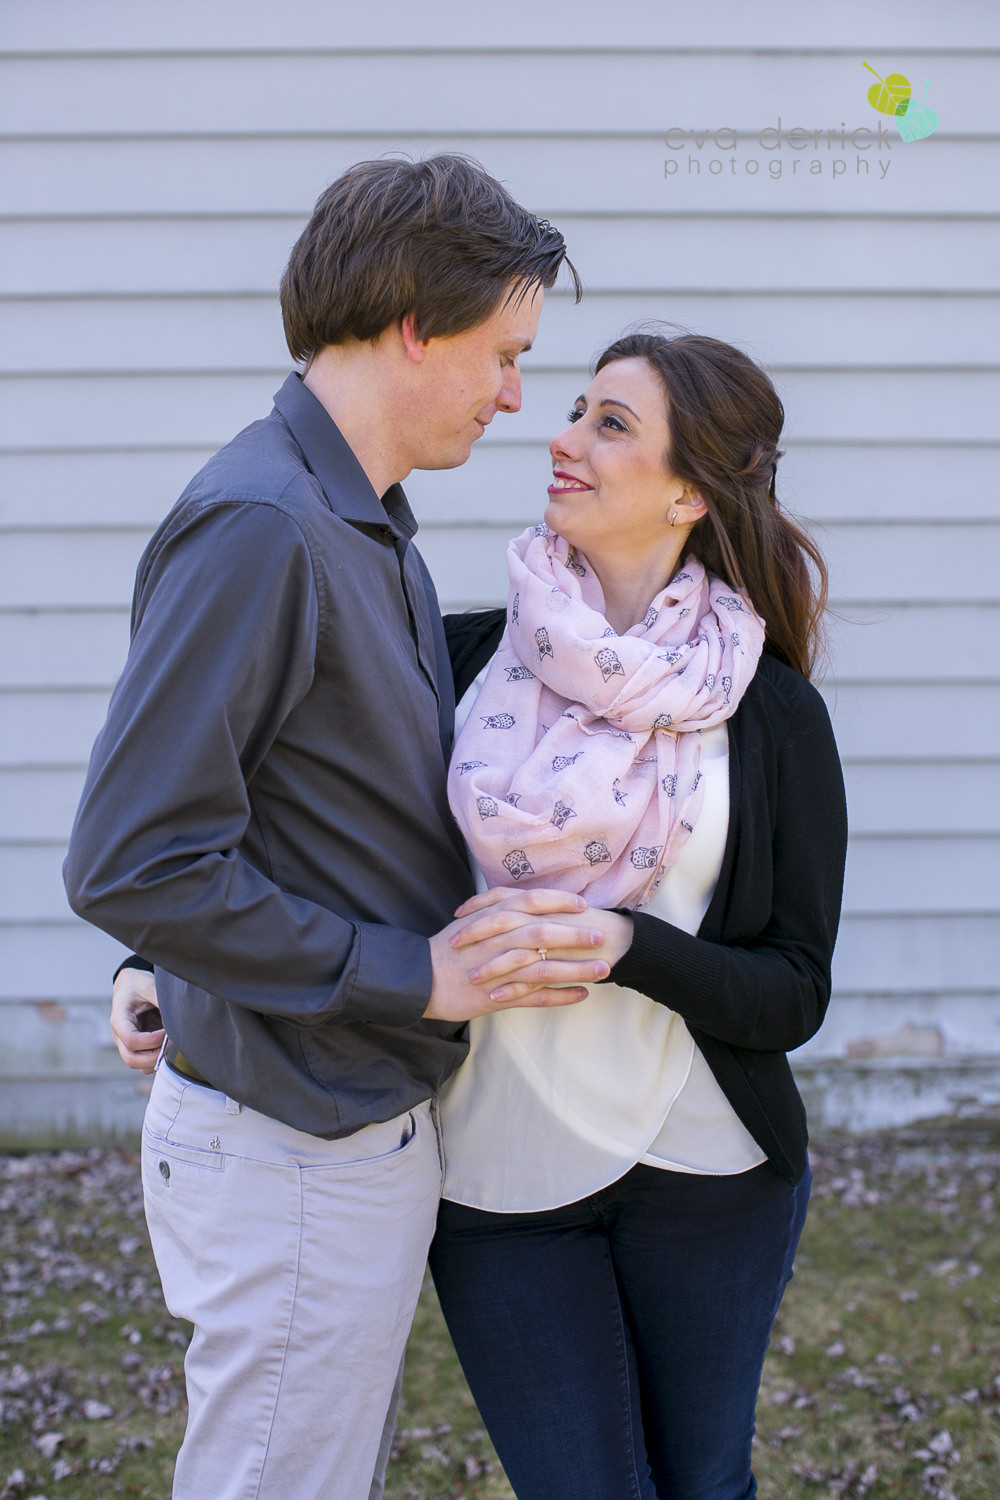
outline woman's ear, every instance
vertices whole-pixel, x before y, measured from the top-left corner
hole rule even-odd
[[[707,505],[699,492],[685,489],[680,498],[672,504],[670,509],[671,525],[692,526],[707,514]]]

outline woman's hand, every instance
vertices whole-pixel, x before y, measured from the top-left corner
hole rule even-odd
[[[462,994],[460,1006],[472,1006],[465,1017],[454,1014],[444,975],[432,994],[432,1005],[443,1002],[450,1012],[448,1019],[461,1019],[517,1005],[550,1005],[576,1003],[587,994],[578,984],[602,981],[632,942],[632,922],[619,914],[588,907],[582,897],[561,891],[495,888],[462,904],[452,925],[431,941],[433,958],[438,941],[445,938],[453,956],[445,964]]]
[[[566,916],[578,917],[587,909],[584,901],[570,892],[538,891],[499,892],[494,911],[481,914],[476,906],[430,939],[433,974],[433,987],[425,1018],[461,1021],[517,1003],[539,1006],[572,1004],[586,998],[587,990],[579,986],[605,978],[610,969],[605,959],[593,957],[593,949],[603,944],[603,934],[587,924],[565,925]],[[490,993],[489,982],[482,974],[473,980],[469,972],[496,960],[502,972],[525,971],[516,997]],[[542,961],[538,948],[552,948],[554,956]]]
[[[123,968],[114,982],[110,1024],[115,1043],[122,1059],[129,1068],[148,1074],[154,1071],[165,1037],[157,1001],[154,975],[144,970]]]
[[[482,914],[480,923],[471,923],[452,941],[465,948],[486,938],[496,923],[515,933],[518,946],[496,957],[485,956],[469,975],[476,984],[492,986],[491,997],[515,1005],[531,992],[530,975],[516,973],[521,969],[542,969],[537,949],[561,948],[560,957],[565,960],[583,957],[585,949],[597,945],[606,966],[595,978],[603,980],[632,944],[633,924],[630,917],[588,906],[582,897],[573,898],[580,904],[577,909],[563,911],[558,917],[559,934],[550,923],[538,924],[531,897],[547,901],[560,893],[548,891],[520,891],[509,888],[495,888],[471,898],[458,909],[457,918]],[[515,913],[523,913],[522,922],[536,925],[507,926]],[[600,933],[602,941],[598,944],[592,940]],[[549,983],[560,983],[556,977]],[[578,946],[573,946],[573,933]]]

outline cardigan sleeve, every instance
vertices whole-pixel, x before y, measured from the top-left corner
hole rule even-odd
[[[444,615],[443,622],[455,688],[455,701],[459,702],[478,675],[494,655],[506,625],[506,610],[497,608]]]
[[[112,985],[116,981],[120,973],[127,969],[145,972],[154,973],[154,964],[139,955],[133,953],[121,962],[116,969],[112,977]]]
[[[718,914],[715,899],[696,937],[646,913],[634,913],[634,943],[612,971],[610,981],[644,994],[676,1011],[693,1028],[730,1046],[757,1051],[787,1051],[804,1044],[821,1026],[830,997],[832,956],[840,912],[847,833],[846,806],[839,758],[826,706],[817,691],[801,680],[787,718],[769,735],[774,751],[769,768],[747,763],[732,875]],[[762,749],[756,761],[769,759]]]

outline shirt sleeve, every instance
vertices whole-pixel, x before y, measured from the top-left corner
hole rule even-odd
[[[251,814],[249,785],[279,731],[312,683],[319,623],[317,587],[308,541],[294,518],[274,504],[249,500],[192,506],[146,552],[137,578],[131,649],[93,753],[63,872],[73,910],[174,975],[232,1003],[307,1026],[341,1018],[409,1027],[420,1019],[431,993],[429,942],[417,933],[348,919],[283,889],[240,852]]]
[[[774,738],[778,746],[773,811],[755,807],[755,838],[770,839],[769,846],[754,852],[750,885],[770,890],[770,914],[762,924],[752,924],[748,935],[721,943],[691,935],[651,915],[634,912],[634,943],[610,974],[611,981],[644,994],[678,1012],[689,1025],[729,1045],[759,1051],[789,1051],[805,1043],[820,1027],[830,999],[832,956],[840,914],[847,833],[846,806],[840,762],[827,711],[819,694],[805,683],[794,713]],[[740,891],[735,900],[744,903],[754,897],[754,891]]]

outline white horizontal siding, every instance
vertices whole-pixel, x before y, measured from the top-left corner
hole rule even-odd
[[[799,125],[812,134],[801,154],[840,145],[841,122],[846,121],[845,141],[854,128],[871,124],[866,92],[873,81],[858,57],[833,60],[825,53],[724,52],[712,57],[712,94],[690,58],[644,48],[616,53],[612,72],[603,53],[548,55],[514,52],[423,53],[418,68],[405,50],[371,51],[361,56],[315,50],[306,54],[167,57],[40,57],[0,61],[0,133],[26,136],[243,135],[325,135],[349,122],[352,133],[406,136],[419,119],[421,133],[568,134],[580,129],[606,137],[643,133],[662,137],[671,126],[686,131],[671,140],[707,157],[729,143],[719,127],[754,128],[754,136],[782,117],[784,131]],[[925,71],[932,75],[931,101],[949,134],[993,133],[997,56],[980,54],[967,57],[961,70],[949,70],[943,60],[914,59],[922,91]],[[761,101],[777,101],[769,111]]]
[[[39,923],[65,920],[66,910],[65,897],[61,890],[61,867],[65,854],[65,847],[35,842],[31,844],[12,843],[0,846],[0,883],[5,892],[4,921],[10,923]]]
[[[170,7],[138,6],[131,0],[103,0],[82,10],[77,0],[7,0],[0,28],[0,49],[42,53],[165,52],[302,51],[309,55],[316,48],[425,51],[447,49],[463,53],[470,49],[569,52],[596,50],[615,59],[616,29],[606,9],[581,6],[577,0],[548,0],[543,8],[532,0],[509,0],[501,14],[469,7],[465,0],[436,0],[432,11],[414,7],[409,0],[380,0],[378,7],[331,5],[329,0],[290,0],[279,8],[262,0],[174,0]],[[882,0],[878,7],[852,0],[831,11],[784,4],[764,14],[750,11],[741,0],[719,0],[710,11],[653,0],[635,0],[628,13],[628,47],[634,49],[636,37],[648,49],[737,51],[749,58],[763,47],[784,50],[813,47],[829,55],[869,56],[868,48],[887,47],[895,60],[921,51],[1000,46],[1000,18],[980,0],[954,0],[945,8],[931,0]]]
[[[935,839],[886,837],[856,840],[852,846],[845,899],[846,913],[880,913],[988,914],[1000,908],[1000,835],[976,835],[963,837],[942,836]],[[7,893],[5,905],[7,921],[57,921],[66,915],[60,872],[65,850],[61,844],[13,843],[0,847],[0,884]],[[950,871],[947,883],[939,885],[928,878],[928,871],[943,867]]]
[[[836,603],[862,600],[902,603],[918,599],[931,601],[989,600],[995,588],[1000,523],[970,522],[949,528],[937,525],[903,527],[826,522],[819,537],[831,568],[831,592]],[[510,529],[483,525],[463,529],[425,528],[420,535],[420,546],[433,571],[444,599],[490,602],[506,599],[505,551]],[[878,652],[874,634],[870,648],[876,665],[868,664],[866,675],[897,676],[895,659]],[[550,475],[540,475],[537,511],[525,520],[538,520],[544,507],[544,485]],[[900,642],[909,655],[925,659],[919,639]],[[859,622],[851,631],[855,656],[866,649],[858,638]],[[31,541],[25,538],[24,566],[30,569]],[[837,630],[838,641],[847,631],[846,624]],[[877,624],[877,611],[868,616]],[[931,623],[922,615],[921,626]],[[990,675],[1000,677],[995,666]]]
[[[1000,930],[1000,918],[995,914],[948,914],[931,921],[925,914],[854,913],[846,915],[834,962],[835,1000],[841,993],[863,998],[869,995],[887,996],[912,994],[945,996],[949,993],[978,992],[993,999],[993,1016],[1000,1014],[996,1006],[996,953]]]
[[[0,1002],[0,1055],[4,1057],[5,1093],[15,1080],[22,1084],[85,1078],[99,1080],[113,1087],[120,1086],[123,1070],[110,1032],[106,1004],[89,1001],[76,1002],[46,998],[34,1001]]]
[[[1000,605],[991,602],[981,605],[935,599],[920,603],[902,602],[861,605],[837,600],[827,620],[830,655],[840,683],[885,679],[888,670],[894,681],[924,683],[943,681],[976,683],[1000,681],[1000,664],[995,646],[1000,628]],[[947,539],[945,527],[933,529],[927,543],[934,555]],[[844,574],[838,569],[834,578],[839,590]],[[987,546],[995,546],[995,538],[987,532]],[[891,541],[886,550],[887,559],[892,560]],[[821,535],[824,542],[830,535],[828,530]]]
[[[0,769],[0,843],[38,841],[67,841],[83,783],[82,767],[75,768],[43,769],[33,767],[17,769]]]
[[[128,646],[128,614],[127,609],[87,611],[67,610],[57,598],[58,610],[44,612],[36,603],[24,610],[9,608],[0,613],[0,689],[35,687],[111,687],[120,673]]]
[[[840,996],[819,1034],[795,1054],[795,1063],[840,1058],[861,1039],[873,1040],[895,1035],[898,1044],[906,1045],[905,1031],[909,1029],[925,1030],[938,1036],[939,1056],[943,1058],[970,1056],[1000,1057],[1000,1017],[990,999],[979,994],[952,994],[946,1009],[942,1008],[938,995],[910,995],[848,997]]]
[[[664,203],[657,211],[636,215],[561,214],[558,222],[590,292],[639,292],[657,295],[700,291],[733,297],[749,292],[814,293],[818,290],[897,294],[948,286],[967,294],[1000,290],[997,218],[983,215],[944,219],[927,211],[887,218],[843,214],[814,217],[724,213],[676,214]],[[305,214],[72,218],[58,211],[54,216],[4,220],[0,204],[0,294],[11,296],[187,295],[262,296],[272,301],[291,246],[305,222]]]
[[[550,295],[518,419],[497,419],[465,469],[412,476],[407,488],[422,524],[420,541],[447,605],[502,599],[505,538],[540,515],[549,465],[546,447],[596,352],[633,320],[656,317],[740,343],[772,370],[789,415],[778,493],[808,521],[831,559],[831,674],[824,685],[845,762],[853,835],[831,1023],[802,1057],[827,1089],[851,1041],[920,1024],[942,1032],[941,1064],[987,1093],[1000,1076],[997,978],[1000,696],[996,664],[1000,359],[996,355],[1000,154],[991,89],[1000,47],[1000,12],[970,0],[943,9],[923,0],[811,13],[791,6],[764,18],[732,0],[705,11],[638,0],[620,46],[601,11],[560,1],[493,14],[445,0],[430,13],[390,0],[366,11],[304,0],[276,9],[254,0],[145,7],[123,0],[11,0],[0,15],[0,698],[0,1034],[7,1119],[116,1129],[142,1106],[130,1080],[122,1084],[105,1029],[105,992],[119,946],[71,918],[58,872],[87,756],[125,651],[132,571],[149,532],[212,450],[266,410],[288,367],[274,290],[316,192],[359,157],[453,146],[479,156],[527,204],[561,224],[589,293],[583,305]],[[931,140],[858,151],[825,136],[799,153],[760,145],[762,126],[872,126],[861,59],[930,83],[942,126]],[[734,152],[707,138],[672,152],[665,131],[736,128]]]
[[[1000,763],[963,760],[925,761],[903,764],[897,761],[847,760],[844,767],[853,835],[928,835],[981,834],[1000,835]],[[82,786],[83,765],[77,767],[0,769],[0,843],[25,843],[35,840],[58,843],[67,841]]]
[[[908,441],[994,441],[997,433],[996,414],[1000,406],[1000,371],[988,372],[893,369],[890,358],[884,370],[772,370],[785,409],[789,440]],[[566,377],[561,374],[528,373],[525,380],[525,401],[518,434],[546,438],[566,425]],[[508,425],[488,432],[483,443],[507,440]]]
[[[841,995],[863,1000],[867,996],[900,997],[977,993],[994,1003],[991,1015],[997,1015],[995,950],[1000,934],[1000,920],[993,914],[942,914],[931,920],[923,913],[911,914],[845,914],[834,966],[835,1000]],[[0,1001],[22,998],[95,999],[106,996],[108,980],[124,951],[111,938],[64,915],[61,921],[0,925]]]
[[[124,443],[131,447],[161,446],[178,440],[183,446],[217,448],[236,432],[271,409],[271,397],[288,370],[270,372],[182,375],[91,376],[83,380],[70,376],[0,377],[0,448],[14,449],[111,447]]]
[[[852,834],[859,835],[991,834],[1000,834],[1000,761],[975,762],[958,755],[949,759],[911,763],[866,761],[850,761],[844,766]]]
[[[109,979],[127,951],[97,929],[75,921],[66,912],[61,921],[54,923],[0,923],[0,1008],[29,1001],[86,1002],[107,1019]]]
[[[957,776],[965,760],[996,760],[1000,734],[1000,691],[994,683],[904,683],[890,680],[882,683],[827,682],[822,689],[834,722],[841,753],[849,759],[888,759],[902,761],[940,760]],[[927,868],[923,877],[929,886],[948,880],[952,872]]]
[[[58,607],[88,605],[126,604],[130,599],[136,564],[147,539],[145,532],[67,532],[56,533],[15,532],[5,538],[0,558],[0,594],[10,606],[27,605]]]
[[[71,599],[65,587],[53,596],[49,610],[39,598],[28,607],[0,609],[0,689],[76,687],[111,688],[121,669],[128,644],[127,594],[132,583],[127,568],[131,553],[144,536],[119,548],[99,533],[85,538],[89,545],[78,552],[70,545],[82,584],[90,586],[85,560],[94,555],[104,578],[89,600]],[[970,605],[946,601],[916,607],[908,603],[865,607],[838,603],[831,630],[831,651],[840,684],[884,680],[889,669],[894,681],[921,684],[944,680],[972,685],[1000,681],[996,643],[1000,635],[1000,604]],[[477,603],[503,603],[503,536],[488,550],[495,587]],[[29,537],[36,559],[51,563],[52,557],[44,537]],[[481,543],[471,551],[476,567],[469,565],[470,578],[477,575]],[[31,576],[25,578],[25,592],[42,592]],[[121,595],[119,602],[110,606],[101,589]],[[453,589],[468,589],[468,580],[460,573]],[[105,559],[110,556],[124,571],[109,570]]]
[[[854,837],[850,850],[843,908],[847,914],[884,913],[980,914],[987,915],[1000,911],[1000,837],[978,832],[974,835],[927,838],[919,835]],[[938,870],[948,869],[948,881],[940,884],[933,876]]]
[[[1000,525],[971,521],[953,528],[931,525],[909,527],[826,523],[821,538],[831,566],[831,592],[836,602],[867,600],[901,604],[918,597],[933,603],[989,600],[994,584]],[[129,603],[136,563],[147,539],[145,531],[67,531],[9,532],[0,551],[0,594],[9,606],[99,607]],[[420,548],[433,571],[444,599],[466,598],[471,587],[485,602],[499,602],[506,598],[505,556],[510,527],[477,525],[466,528],[428,527],[420,533]],[[877,649],[875,629],[865,675],[896,676],[895,660]],[[856,654],[864,649],[858,637],[866,617],[856,613],[852,630],[841,625],[837,639],[850,632]],[[911,629],[911,640],[899,642],[901,649],[927,660]],[[544,481],[551,476],[542,473],[537,509],[527,520],[537,520],[544,508]],[[995,650],[989,676],[1000,677]],[[945,645],[937,660],[946,667],[949,655]],[[879,613],[872,609],[867,617],[876,628]],[[940,549],[947,542],[947,565]],[[981,655],[982,641],[972,647]]]
[[[771,369],[904,368],[916,365],[993,369],[1000,367],[995,331],[1000,324],[1000,294],[862,295],[789,293],[700,295],[673,292],[591,293],[580,306],[565,294],[546,297],[544,338],[524,361],[525,369],[576,372],[583,352],[598,353],[627,327],[654,319],[736,343]],[[0,303],[0,373],[96,373],[147,370],[188,372],[246,368],[278,371],[289,362],[277,299],[272,295],[216,298],[28,298]]]
[[[906,528],[875,523],[838,525],[830,522],[822,528],[822,538],[831,572],[831,592],[834,602],[860,600],[903,602],[949,600],[974,602],[990,600],[995,588],[997,547],[1000,542],[1000,524],[996,521],[947,526],[942,520],[932,523],[914,523]],[[917,628],[911,635],[908,651],[920,651]],[[895,662],[882,657],[882,669],[896,673]]]
[[[941,518],[941,493],[936,484],[927,484],[927,474],[941,475],[948,488],[948,517],[957,522],[998,517],[996,486],[1000,465],[1000,442],[971,445],[943,445],[916,439],[905,445],[883,442],[801,443],[783,440],[787,452],[779,468],[779,492],[785,505],[819,523],[861,521],[907,523]],[[173,445],[0,452],[0,528],[136,527],[150,533],[212,451],[211,446]],[[412,473],[405,488],[422,525],[466,524],[486,519],[510,527],[510,535],[535,519],[552,464],[544,445],[516,441],[476,447],[467,466],[450,471]]]
[[[105,718],[109,694],[107,690],[33,689],[5,693],[0,700],[0,767],[53,767],[86,765],[95,738]]]
[[[637,134],[625,140],[610,139],[581,125],[560,136],[393,134],[227,138],[6,140],[0,144],[0,171],[5,181],[5,212],[11,215],[177,213],[307,213],[318,194],[353,162],[399,151],[418,156],[436,150],[461,150],[484,162],[524,204],[558,222],[560,215],[592,212],[598,202],[604,214],[681,212],[914,214],[926,212],[928,203],[944,214],[996,215],[999,148],[995,139],[935,136],[879,154],[825,151],[791,159],[780,177],[772,178],[752,135],[742,140],[734,175],[723,152],[715,156],[724,165],[716,172],[694,152],[681,155],[677,175],[664,178],[665,147],[661,133]],[[752,159],[759,164],[754,176],[743,165]],[[808,164],[815,159],[822,164],[816,176]],[[835,160],[847,168],[834,174]]]
[[[122,446],[92,450],[0,451],[0,528],[79,526],[83,521],[93,526],[137,525],[149,534],[212,452],[211,446],[180,445],[150,450]]]
[[[270,409],[271,397],[286,373],[286,368],[250,372],[97,374],[81,379],[59,374],[0,378],[0,448],[109,447],[124,440],[131,446],[160,446],[181,439],[185,446],[217,446]],[[789,441],[995,443],[1000,402],[1000,371],[893,370],[887,369],[775,371],[776,384],[786,409]],[[524,405],[516,420],[501,412],[477,446],[488,451],[494,444],[534,442],[544,448],[550,436],[565,427],[567,408],[585,381],[585,371],[537,372],[527,364],[523,381]]]

